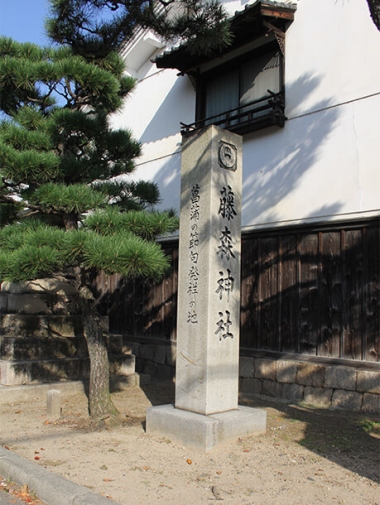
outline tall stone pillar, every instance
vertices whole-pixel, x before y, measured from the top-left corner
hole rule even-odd
[[[179,258],[178,314],[177,321],[176,393],[175,400],[176,407],[206,415],[237,409],[238,393],[240,291],[241,196],[242,186],[242,136],[211,126],[195,136],[185,138],[183,142]]]
[[[184,138],[182,155],[178,301],[175,406],[154,407],[147,411],[147,431],[160,433],[181,443],[207,451],[224,440],[246,434],[265,431],[266,420],[265,411],[238,406],[239,335],[240,319],[240,271],[242,160],[242,140],[240,136],[214,126],[210,126]]]

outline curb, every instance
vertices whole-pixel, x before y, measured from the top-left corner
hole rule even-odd
[[[33,490],[41,500],[45,501],[49,505],[122,505],[114,501],[91,491],[85,487],[74,483],[24,458],[9,450],[0,447],[0,475],[4,478],[9,479],[20,485],[28,485],[29,489]]]

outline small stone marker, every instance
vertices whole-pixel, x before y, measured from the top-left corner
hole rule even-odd
[[[61,416],[61,392],[58,390],[53,389],[48,391],[47,396],[47,415],[48,419],[53,421],[59,419]]]
[[[175,406],[154,407],[147,410],[147,432],[158,433],[188,446],[207,451],[224,440],[265,431],[266,423],[266,411],[238,406],[240,303],[240,268],[242,165],[242,137],[213,125],[184,137],[182,155],[178,301]]]

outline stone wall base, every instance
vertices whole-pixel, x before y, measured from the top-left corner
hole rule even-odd
[[[10,360],[0,360],[0,385],[6,386],[47,383],[59,381],[88,380],[90,373],[90,365],[89,358],[80,358],[51,359],[18,361]],[[127,376],[135,374],[135,356],[124,354],[122,355],[109,355],[110,365],[110,375],[117,376]]]
[[[327,408],[331,408],[375,414],[380,414],[380,370],[374,371],[343,364],[339,365],[298,361],[294,359],[282,359],[251,357],[241,356],[239,366],[239,390],[241,394],[256,395],[280,399],[291,402],[303,402]],[[175,346],[146,344],[135,342],[125,339],[123,345],[129,345],[132,352],[136,357],[136,371],[163,380],[173,379],[175,372]]]

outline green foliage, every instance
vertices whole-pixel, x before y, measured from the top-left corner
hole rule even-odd
[[[7,262],[7,266],[3,275],[3,279],[14,281],[22,281],[46,276],[60,269],[62,264],[59,252],[48,246],[38,246],[26,245],[13,252],[8,254]]]
[[[30,199],[31,203],[39,205],[44,209],[51,209],[68,213],[81,214],[105,205],[105,200],[104,195],[84,184],[76,184],[70,185],[49,183],[40,186],[32,195]]]
[[[55,180],[59,179],[61,175],[60,168],[60,161],[57,155],[53,152],[49,152],[25,149],[23,150],[16,149],[6,143],[1,137],[0,131],[0,157],[1,175],[6,178],[17,184],[23,183],[33,185],[46,182],[50,180]]]
[[[159,245],[153,242],[147,242],[131,233],[106,236],[100,236],[96,234],[89,234],[89,237],[84,246],[84,265],[88,268],[95,268],[109,274],[117,272],[128,277],[142,276],[152,279],[159,279],[162,275],[169,267],[168,261]]]
[[[125,213],[121,213],[113,209],[108,209],[103,212],[97,212],[88,216],[84,222],[84,226],[100,235],[105,236],[130,232],[139,237],[149,240],[154,240],[157,236],[174,231],[178,228],[178,220],[176,216],[173,216],[166,212],[160,212],[132,211]]]
[[[84,55],[89,59],[100,61],[108,55],[110,51],[119,50],[125,41],[131,38],[136,27],[151,28],[165,40],[171,40],[177,43],[186,41],[191,51],[202,54],[216,52],[230,43],[231,39],[228,22],[221,5],[217,0],[159,0],[155,1],[137,0],[51,0],[51,16],[46,23],[47,32],[51,38],[60,44],[69,44],[76,54]]]
[[[0,127],[0,208],[2,212],[0,227],[0,279],[25,280],[75,267],[131,276],[142,276],[153,279],[159,278],[168,268],[168,261],[155,239],[178,228],[178,220],[173,212],[155,212],[154,207],[160,200],[157,184],[145,181],[127,181],[124,176],[134,170],[134,160],[140,153],[140,145],[126,129],[111,129],[108,115],[117,111],[134,85],[134,80],[125,75],[125,64],[118,52],[122,44],[131,37],[137,27],[152,28],[165,39],[180,41],[186,38],[193,50],[216,50],[228,41],[228,26],[220,5],[214,1],[191,0],[147,2],[142,0],[51,0],[51,17],[47,24],[49,33],[59,46],[42,47],[32,44],[23,44],[0,36],[0,109],[2,116]]]

